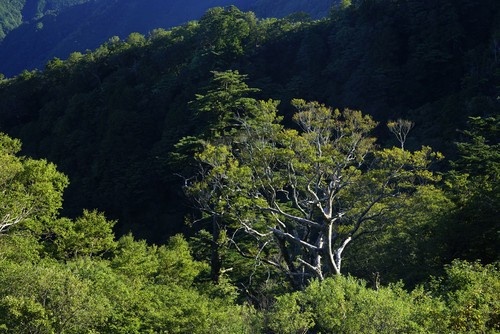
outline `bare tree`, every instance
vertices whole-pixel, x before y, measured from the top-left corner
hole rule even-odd
[[[404,150],[404,145],[406,141],[407,136],[410,131],[414,126],[414,122],[407,120],[399,119],[396,121],[388,121],[387,125],[390,131],[395,135],[401,146],[401,149]]]

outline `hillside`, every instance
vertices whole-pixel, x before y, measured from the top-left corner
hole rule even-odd
[[[2,130],[22,139],[26,154],[55,161],[73,180],[66,194],[66,210],[70,213],[80,212],[82,207],[100,208],[119,220],[124,232],[131,229],[149,236],[161,237],[181,228],[185,211],[179,203],[180,193],[168,156],[179,139],[199,131],[199,122],[188,104],[207,83],[213,70],[237,69],[249,76],[251,85],[260,88],[265,96],[281,100],[281,112],[290,116],[289,100],[296,97],[320,101],[333,106],[357,108],[372,115],[381,122],[402,117],[412,119],[416,124],[408,143],[412,148],[425,144],[444,152],[450,159],[455,155],[454,142],[459,134],[456,129],[466,129],[468,116],[492,115],[498,112],[499,64],[491,50],[493,35],[498,29],[498,5],[493,0],[481,11],[468,11],[468,4],[457,5],[441,0],[439,5],[429,2],[397,7],[384,2],[369,4],[336,13],[326,20],[302,23],[287,19],[258,21],[253,14],[241,12],[234,8],[228,11],[220,9],[209,11],[199,22],[165,31],[157,31],[149,37],[133,34],[123,40],[109,41],[92,52],[72,54],[67,61],[52,61],[43,72],[26,73],[12,80],[4,81],[0,89],[0,123]],[[382,140],[388,136],[382,132]]]
[[[326,17],[314,20],[303,14],[263,19],[234,6],[210,8],[199,19],[174,27],[112,37],[95,48],[48,61],[41,70],[25,71],[9,79],[0,75],[0,329],[2,333],[168,333],[176,334],[403,333],[498,333],[500,329],[500,68],[500,3],[496,0],[352,0],[332,9]],[[120,2],[103,0],[97,12],[88,3],[46,11],[38,19],[60,21],[66,11],[89,9],[89,15],[104,14]],[[70,0],[29,2],[62,6]],[[29,7],[30,15],[39,15],[44,9]]]
[[[8,2],[0,8],[0,44],[0,72],[7,76],[18,74],[24,69],[42,68],[47,61],[55,57],[65,59],[73,51],[83,52],[88,49],[94,49],[113,36],[124,38],[134,31],[145,34],[156,28],[170,28],[201,17],[209,7],[235,5],[244,10],[253,10],[261,17],[282,17],[297,11],[307,12],[316,17],[326,16],[333,4],[332,0],[315,1],[313,6],[309,1],[300,0],[287,2],[286,6],[273,1],[213,0],[199,2],[195,0],[179,1],[162,1],[158,0],[145,2],[137,0],[105,0],[91,1],[85,0],[63,1],[50,1],[30,0],[25,3],[21,1]],[[7,35],[3,39],[2,32]]]
[[[497,333],[500,329],[500,239],[498,219],[500,212],[500,6],[497,0],[356,0],[335,8],[325,18],[314,20],[303,14],[264,19],[234,6],[210,8],[198,19],[179,26],[111,38],[94,49],[70,54],[67,59],[52,58],[41,70],[25,71],[11,79],[0,76],[0,331],[7,333],[175,333],[179,334],[234,333]]]
[[[56,13],[75,5],[82,4],[92,0],[14,0],[9,1],[3,1],[0,5],[0,43],[8,33],[23,24],[42,17],[49,13]]]

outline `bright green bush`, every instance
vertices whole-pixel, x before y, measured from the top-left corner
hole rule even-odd
[[[327,278],[324,282],[314,281],[303,291],[278,297],[273,309],[269,314],[268,326],[275,333],[304,333],[308,331],[313,333],[411,333],[446,332],[444,314],[445,309],[443,303],[433,298],[421,289],[408,293],[398,285],[382,287],[377,290],[366,287],[366,282],[350,277],[341,277]]]
[[[449,309],[449,332],[456,333],[498,333],[500,329],[500,273],[498,263],[482,266],[479,262],[473,263],[463,261],[455,260],[452,264],[446,267],[446,275],[439,279],[434,280],[433,285],[434,293],[445,301]]]

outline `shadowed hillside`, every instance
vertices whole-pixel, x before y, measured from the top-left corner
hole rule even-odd
[[[75,0],[69,1],[55,0],[51,1],[31,0],[25,1],[17,0],[0,6],[0,41],[7,34],[0,46],[0,73],[10,76],[20,73],[24,69],[43,68],[46,62],[54,57],[65,58],[73,51],[83,52],[88,49],[93,49],[114,36],[124,38],[134,31],[145,34],[156,28],[170,28],[201,17],[206,10],[212,7],[234,5],[245,10],[252,10],[262,17],[282,17],[297,11],[307,12],[316,17],[322,17],[327,15],[332,4],[332,0],[315,1],[313,5],[306,0],[288,1],[286,5],[272,1],[220,0],[173,0],[169,1],[157,0],[144,1],[138,0]]]

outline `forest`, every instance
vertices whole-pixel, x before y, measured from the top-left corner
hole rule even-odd
[[[124,39],[132,32],[146,33],[160,27],[167,29],[198,19],[211,7],[234,5],[245,11],[251,10],[259,17],[284,17],[298,11],[316,18],[327,16],[330,7],[338,0],[288,0],[284,1],[266,0],[149,0],[145,2],[140,0],[6,0],[0,3],[0,72],[9,77],[17,75],[23,70],[42,69],[47,61],[55,57],[67,58],[71,52],[93,50],[114,35]]]
[[[198,20],[174,27],[109,39],[94,50],[72,53],[67,59],[51,59],[42,70],[24,71],[16,77],[0,79],[0,332],[13,333],[500,333],[499,213],[500,133],[500,5],[495,0],[352,0],[332,7],[327,17],[317,19],[300,13],[282,18],[262,18],[233,6],[211,8]]]

